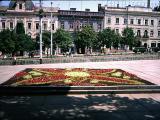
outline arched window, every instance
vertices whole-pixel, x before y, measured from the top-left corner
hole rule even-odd
[[[137,30],[137,37],[141,37],[141,31],[139,30]]]
[[[148,31],[146,29],[144,32],[144,36],[142,37],[146,38],[150,37],[148,35]]]

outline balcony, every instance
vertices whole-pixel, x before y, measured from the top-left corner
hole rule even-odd
[[[62,15],[67,16],[74,16],[72,15],[77,16],[87,16],[100,17],[104,17],[104,14],[99,12],[95,12],[81,11],[69,11],[63,10],[59,10],[59,15],[60,15],[64,16]]]

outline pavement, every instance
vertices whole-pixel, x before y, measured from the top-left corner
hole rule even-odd
[[[0,119],[3,120],[33,120],[31,119],[38,120],[160,120],[160,94],[119,94],[113,95],[107,94],[103,95],[97,94],[99,95],[47,95],[35,96],[37,95],[31,96],[0,96]]]
[[[133,61],[122,61],[104,62],[93,62],[75,63],[70,63],[48,64],[30,65],[20,65],[4,66],[0,66],[0,84],[6,81],[10,78],[15,74],[20,71],[25,69],[26,68],[88,68],[101,69],[105,69],[112,68],[121,69],[134,74],[143,79],[151,82],[157,84],[155,85],[160,85],[160,60],[137,60]]]
[[[38,120],[76,120],[74,119],[81,120],[160,120],[160,93],[150,93],[148,94],[94,94],[72,95],[68,94],[64,95],[48,95],[44,94],[40,95],[12,95],[8,96],[0,95],[0,119],[3,120],[33,120],[31,119]],[[130,72],[144,79],[154,83],[160,86],[160,60],[141,60],[137,61],[125,61],[103,62],[99,62],[75,63],[53,64],[29,65],[2,66],[0,66],[0,79],[1,77],[0,84],[7,80],[11,77],[16,73],[26,68],[80,68],[78,67],[85,68],[93,68],[102,69],[113,68],[122,69],[126,71]]]

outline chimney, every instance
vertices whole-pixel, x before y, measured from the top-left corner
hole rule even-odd
[[[150,0],[147,0],[147,8],[150,8]]]
[[[76,11],[76,8],[70,8],[71,11]]]
[[[91,10],[89,9],[85,9],[85,11],[89,12]]]
[[[117,8],[119,8],[119,4],[117,4]]]
[[[98,4],[98,11],[101,11],[101,4]]]

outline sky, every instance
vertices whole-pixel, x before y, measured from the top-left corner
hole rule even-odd
[[[51,2],[53,2],[53,7],[58,7],[63,10],[67,10],[71,8],[77,8],[77,10],[83,10],[84,12],[85,8],[89,8],[92,11],[97,11],[98,9],[98,5],[99,3],[103,5],[113,6],[113,7],[117,6],[118,3],[120,7],[121,6],[125,6],[129,5],[136,6],[134,5],[139,6],[147,6],[147,0],[42,0],[43,2],[42,6],[49,6],[47,7],[51,6]],[[160,0],[150,0],[151,2],[151,7],[155,7],[155,6],[159,5],[160,1]],[[9,4],[9,0],[0,0],[1,1],[0,3],[1,7],[2,5],[7,6]],[[36,6],[39,6],[39,0],[32,0]]]

